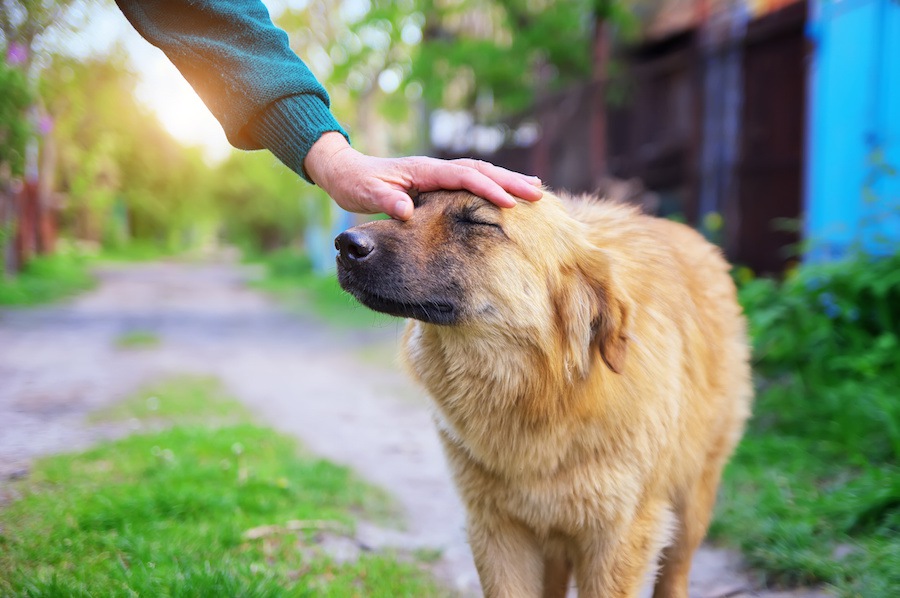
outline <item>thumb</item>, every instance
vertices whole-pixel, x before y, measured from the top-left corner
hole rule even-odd
[[[384,213],[393,218],[404,221],[412,217],[414,207],[413,202],[407,193],[395,189],[391,189],[384,192],[382,196],[378,199],[378,203]]]

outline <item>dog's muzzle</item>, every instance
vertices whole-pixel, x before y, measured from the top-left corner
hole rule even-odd
[[[424,282],[408,275],[409,269],[399,265],[396,245],[387,241],[379,250],[375,235],[363,229],[353,228],[342,233],[335,238],[338,281],[343,289],[351,294],[364,305],[376,311],[399,317],[414,318],[428,323],[449,325],[456,322],[461,314],[457,308],[460,303],[457,289],[448,289],[445,277],[437,277],[439,284]]]

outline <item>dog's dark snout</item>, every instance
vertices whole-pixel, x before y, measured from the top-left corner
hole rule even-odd
[[[361,261],[371,254],[375,247],[374,240],[365,232],[351,229],[342,233],[335,238],[335,247],[338,251],[342,259],[350,261]]]

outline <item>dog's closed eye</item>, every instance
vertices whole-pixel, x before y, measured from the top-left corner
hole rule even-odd
[[[495,228],[501,232],[503,232],[501,225],[491,219],[489,214],[484,213],[486,210],[466,209],[456,214],[455,221],[464,226],[476,226],[491,227]]]

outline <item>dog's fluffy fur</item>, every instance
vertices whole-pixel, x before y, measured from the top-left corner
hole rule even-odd
[[[361,225],[338,238],[341,285],[374,309],[411,318],[404,340],[407,367],[431,394],[441,441],[468,513],[468,531],[475,560],[486,596],[564,596],[572,572],[581,596],[602,598],[636,596],[648,575],[656,574],[655,597],[686,597],[691,558],[706,532],[722,469],[742,433],[752,400],[745,325],[726,263],[717,249],[685,225],[642,215],[629,206],[583,198],[559,198],[547,192],[542,200],[504,211],[463,191],[422,195],[410,222],[382,221]]]

